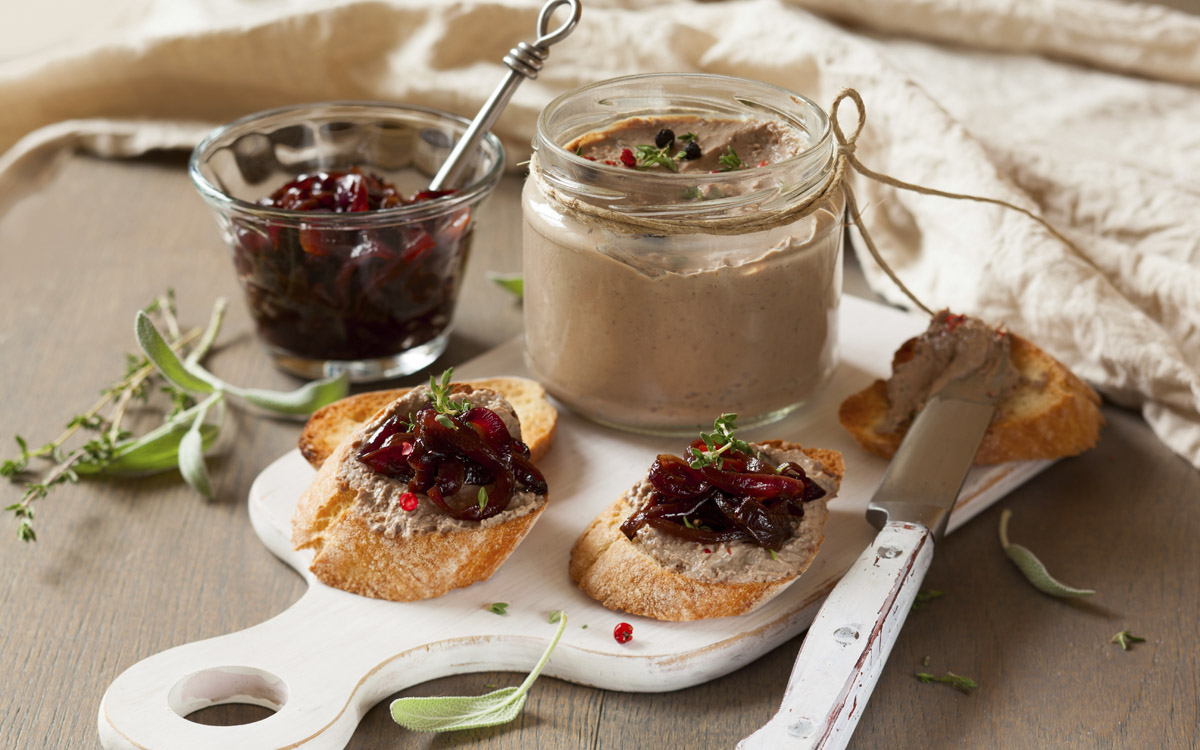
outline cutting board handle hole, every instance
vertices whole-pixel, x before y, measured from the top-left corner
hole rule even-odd
[[[236,711],[221,718],[233,720],[220,723],[246,724],[267,719],[282,708],[288,697],[288,689],[283,680],[267,671],[252,667],[225,666],[206,669],[193,673],[179,680],[168,693],[168,705],[180,717],[201,723],[210,723],[208,716],[194,714],[210,707],[227,704],[243,704],[270,709],[266,716],[260,711]]]

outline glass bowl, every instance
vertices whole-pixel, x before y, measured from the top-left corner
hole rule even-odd
[[[216,129],[192,152],[188,171],[196,188],[213,211],[230,251],[259,338],[280,369],[311,379],[347,371],[354,382],[368,382],[413,373],[432,363],[445,349],[473,230],[472,212],[500,181],[504,163],[504,150],[496,136],[488,133],[464,174],[464,186],[454,192],[393,207],[361,211],[293,210],[263,205],[260,201],[301,176],[334,172],[334,177],[307,182],[312,190],[334,191],[333,203],[346,208],[369,174],[392,184],[406,200],[424,190],[470,122],[434,109],[373,102],[325,102],[291,106],[253,114]],[[356,167],[364,176],[337,176]]]

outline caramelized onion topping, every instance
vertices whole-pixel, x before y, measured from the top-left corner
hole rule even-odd
[[[456,519],[478,521],[497,515],[507,509],[515,492],[522,489],[539,495],[548,492],[545,479],[529,460],[529,449],[524,443],[511,437],[502,419],[488,408],[476,407],[462,414],[451,416],[439,414],[431,404],[426,404],[408,419],[396,414],[387,420],[362,444],[357,457],[375,473],[408,482],[407,491],[426,494],[438,508]],[[466,503],[453,497],[467,484],[486,488],[486,501],[481,507],[473,494]]]
[[[777,552],[791,535],[792,519],[804,517],[804,503],[824,496],[826,491],[810,479],[799,465],[787,461],[776,468],[761,458],[734,449],[724,453],[721,467],[692,468],[683,458],[668,454],[658,455],[647,476],[653,490],[645,507],[631,515],[621,526],[622,532],[632,540],[643,525],[689,541],[708,544],[746,541]],[[703,450],[704,444],[698,440],[693,446]]]

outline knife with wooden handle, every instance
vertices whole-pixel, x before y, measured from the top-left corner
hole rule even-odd
[[[969,377],[951,384],[931,398],[915,419],[868,507],[866,517],[880,532],[830,594],[810,628],[799,652],[780,709],[768,723],[738,744],[739,750],[844,749],[870,696],[929,567],[935,543],[941,541],[952,508],[996,408]]]

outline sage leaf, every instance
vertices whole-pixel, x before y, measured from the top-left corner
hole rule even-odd
[[[214,396],[201,403],[179,414],[140,437],[123,440],[114,445],[112,457],[107,461],[100,463],[84,459],[74,463],[73,468],[81,474],[140,475],[157,473],[178,467],[178,452],[180,443],[190,426],[190,421],[207,402],[213,400]],[[202,445],[206,450],[214,444],[219,430],[219,425],[206,424],[201,427]]]
[[[514,295],[518,299],[523,300],[523,277],[520,275],[509,275],[491,272],[487,275],[489,279],[503,289]]]
[[[476,697],[418,697],[397,699],[390,706],[392,718],[399,724],[413,731],[438,732],[493,726],[510,722],[518,716],[524,704],[529,689],[541,672],[565,630],[568,618],[564,612],[560,619],[557,631],[534,669],[519,687],[507,687]]]
[[[186,366],[191,367],[198,365],[211,349],[219,332],[227,307],[227,302],[225,298],[216,298],[208,326],[197,345],[188,355],[184,361]]]
[[[211,484],[205,463],[202,430],[208,410],[214,401],[222,397],[219,392],[200,404],[194,419],[179,443],[178,454],[178,463],[180,472],[187,484],[205,497],[211,499],[213,495]]]
[[[162,433],[151,437],[150,433],[136,440],[131,440],[117,445],[112,459],[101,465],[90,462],[80,462],[73,467],[81,474],[101,474],[117,476],[146,475],[170,470],[178,467],[178,454],[180,443],[189,428],[186,424],[162,425]],[[206,424],[201,427],[202,448],[206,451],[215,443],[219,430],[216,425]]]
[[[146,356],[166,378],[179,387],[191,392],[210,393],[215,390],[214,384],[194,373],[195,367],[191,368],[185,366],[163,338],[145,311],[139,311],[135,322],[135,333],[138,345]]]
[[[186,362],[180,361],[145,312],[138,312],[135,332],[140,348],[163,375],[179,387],[191,392],[210,393],[217,391],[226,391],[262,408],[281,414],[307,414],[347,395],[349,390],[348,372],[310,383],[290,392],[281,392],[262,389],[240,388],[225,382],[202,367],[198,359],[189,356]],[[203,354],[210,347],[223,318],[225,306],[222,299],[217,301],[208,327],[196,351]]]
[[[1029,550],[1021,545],[1011,544],[1008,539],[1008,525],[1012,512],[1008,508],[1002,512],[999,529],[999,536],[1002,547],[1010,558],[1030,583],[1041,592],[1058,597],[1084,597],[1093,595],[1095,590],[1075,588],[1062,583],[1053,577],[1037,557]]]
[[[349,373],[343,372],[335,376],[321,380],[311,382],[293,391],[283,392],[260,389],[239,388],[225,384],[224,388],[230,392],[259,407],[280,414],[305,415],[346,396],[349,391]]]

